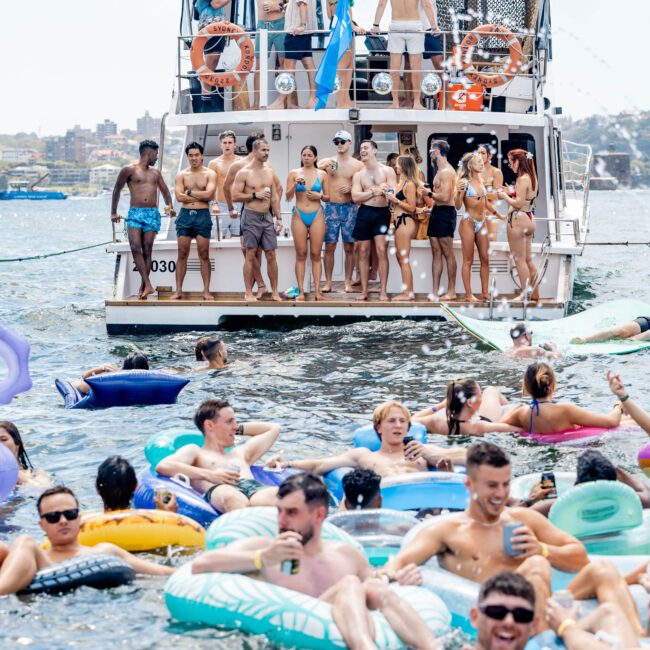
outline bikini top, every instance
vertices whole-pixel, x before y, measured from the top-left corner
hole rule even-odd
[[[533,419],[534,415],[539,416],[540,414],[540,410],[539,405],[543,403],[553,403],[553,400],[542,400],[532,399],[529,405],[530,409],[530,414],[529,433],[533,434]]]
[[[403,189],[401,190],[395,194],[395,198],[399,200],[400,201],[405,201],[406,199]]]
[[[310,189],[310,191],[318,192],[322,192],[322,185],[321,181],[318,176],[316,180]],[[306,186],[301,183],[296,183],[295,190],[297,192],[306,192]]]
[[[468,197],[480,199],[484,198],[486,196],[485,194],[480,196],[479,197],[478,193],[474,187],[471,183],[468,183],[468,187],[467,187],[465,195]]]

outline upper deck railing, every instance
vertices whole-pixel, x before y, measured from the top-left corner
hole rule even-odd
[[[455,30],[441,32],[443,56],[441,68],[436,70],[426,51],[423,56],[422,71],[417,86],[421,88],[420,80],[428,78],[428,91],[440,81],[444,89],[432,94],[422,92],[423,106],[429,109],[446,110],[473,110],[516,113],[540,113],[544,110],[542,92],[546,67],[543,52],[537,51],[535,36],[528,32],[512,32],[522,45],[523,57],[518,71],[504,84],[491,89],[469,82],[464,75],[459,44],[469,31]],[[269,58],[268,45],[272,36],[283,32],[261,31],[246,33],[253,41],[259,35],[259,54],[255,69],[230,88],[214,88],[205,84],[192,68],[188,51],[197,35],[182,35],[178,37],[177,114],[232,111],[271,108],[278,95],[274,82],[278,75],[287,71],[278,66],[276,52]],[[338,68],[338,80],[342,79],[345,72],[351,73],[350,102],[345,108],[391,108],[392,92],[386,89],[395,83],[386,81],[392,72],[399,73],[400,108],[412,107],[415,77],[402,61],[399,70],[391,70],[384,31],[382,40],[356,34],[354,38],[352,64],[350,68]],[[493,74],[501,70],[510,60],[506,44],[493,36],[481,40],[477,46],[470,49],[467,58],[478,72]],[[308,80],[301,63],[297,62],[298,72],[291,75],[296,88],[291,103],[306,108],[309,92]],[[226,47],[217,64],[217,72],[233,70],[239,63],[240,51],[234,39],[227,39]],[[329,30],[313,32],[314,60],[317,69],[328,42]],[[330,95],[328,108],[337,107],[339,90]],[[438,81],[430,76],[437,75]]]
[[[567,207],[567,197],[583,202],[580,218],[580,241],[584,243],[584,236],[588,227],[589,209],[589,191],[592,163],[592,149],[590,145],[582,144],[562,139],[562,152],[560,174],[562,189],[563,205]]]

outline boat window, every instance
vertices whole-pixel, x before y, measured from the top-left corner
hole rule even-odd
[[[256,11],[255,0],[232,0],[230,10],[231,15],[230,18],[231,22],[242,27],[247,31],[254,31],[256,28]]]
[[[502,157],[500,162],[500,166],[504,176],[504,183],[509,184],[514,184],[516,180],[516,176],[508,165],[507,153],[511,150],[519,148],[532,153],[535,164],[535,168],[538,169],[535,141],[532,135],[524,133],[518,133],[516,134],[511,134],[507,140],[501,140],[501,149]]]
[[[426,148],[422,152],[423,158],[427,159],[427,179],[430,184],[433,178],[433,167],[428,153],[430,149],[431,142],[438,139],[447,141],[451,147],[448,156],[449,163],[457,170],[459,162],[465,153],[476,150],[479,145],[485,144],[490,145],[493,152],[496,152],[492,162],[496,167],[498,164],[498,141],[496,137],[488,132],[482,133],[465,133],[435,133],[430,136],[427,142]]]

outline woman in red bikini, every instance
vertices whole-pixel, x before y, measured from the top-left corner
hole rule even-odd
[[[509,207],[507,217],[507,234],[510,250],[514,260],[522,292],[515,300],[523,300],[527,286],[533,288],[531,298],[535,302],[539,299],[539,292],[536,283],[537,270],[532,260],[532,242],[536,227],[533,212],[533,205],[538,192],[537,178],[532,154],[522,149],[513,149],[508,154],[509,165],[517,176],[516,183],[513,190],[507,193],[501,189],[497,190],[497,196],[508,203]]]

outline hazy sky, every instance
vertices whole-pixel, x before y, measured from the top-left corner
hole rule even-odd
[[[61,133],[76,123],[92,128],[106,117],[115,120],[120,128],[135,128],[135,119],[149,109],[156,117],[167,110],[172,88],[181,0],[31,0],[28,4],[2,0],[0,19],[0,79],[3,95],[0,117],[0,133],[35,131],[43,135]],[[578,117],[596,113],[611,113],[632,109],[650,109],[650,86],[644,78],[645,52],[644,18],[638,8],[644,0],[552,0],[554,45],[554,57],[552,94],[565,113]],[[360,23],[370,26],[376,0],[357,0],[356,15]]]

